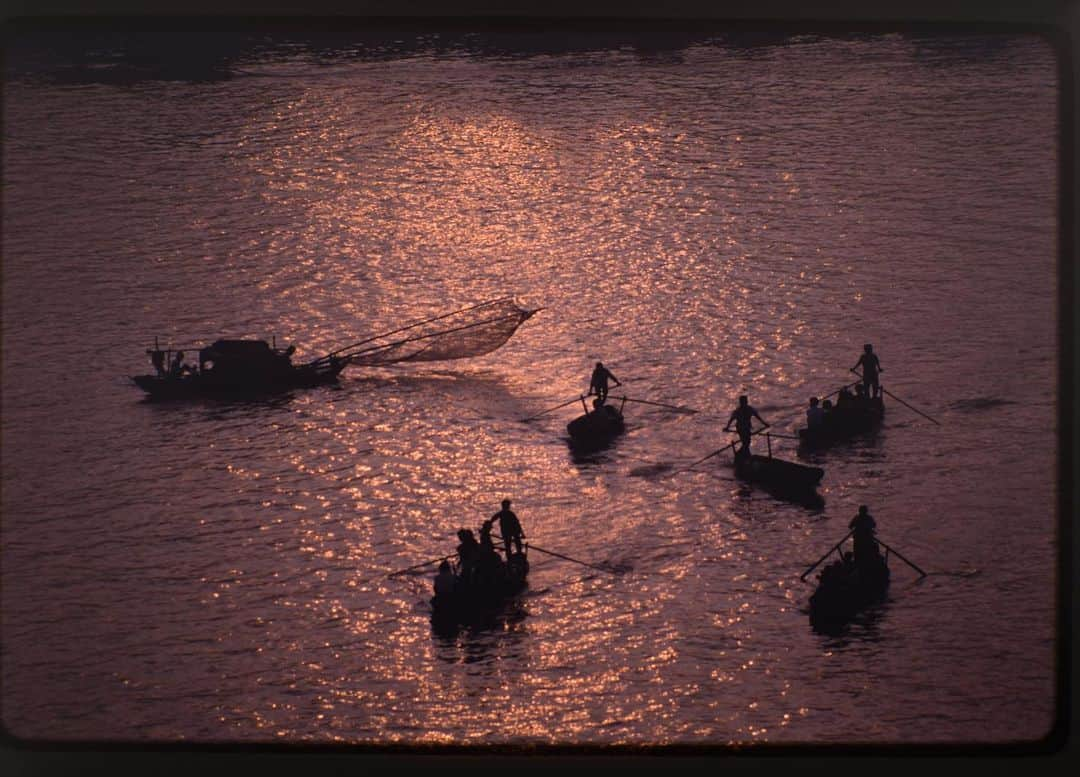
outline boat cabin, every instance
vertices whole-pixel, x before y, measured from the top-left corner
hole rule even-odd
[[[249,376],[253,374],[272,374],[286,372],[292,369],[291,356],[295,351],[295,345],[285,350],[273,348],[265,340],[237,340],[219,339],[209,346],[199,350],[199,372],[206,373],[212,371],[217,374],[230,373],[243,374]]]

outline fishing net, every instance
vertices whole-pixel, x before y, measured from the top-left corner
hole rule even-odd
[[[521,324],[537,312],[520,306],[513,297],[504,297],[413,324],[352,344],[330,354],[351,364],[373,366],[397,363],[450,360],[480,356],[496,350],[510,338]]]

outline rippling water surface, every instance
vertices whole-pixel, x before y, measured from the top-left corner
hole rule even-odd
[[[11,50],[4,96],[3,257],[2,723],[19,738],[63,740],[403,743],[954,743],[1032,741],[1048,733],[1055,717],[1057,77],[1054,51],[1044,40],[1019,35],[959,37],[706,34],[562,39],[522,34],[210,37],[193,47],[185,36],[84,33],[73,44],[37,37]],[[494,354],[460,362],[346,371],[339,385],[250,402],[146,402],[128,377],[149,370],[144,350],[154,342],[189,348],[221,336],[275,338],[308,359],[361,337],[507,293],[542,309]],[[730,439],[720,431],[740,392],[783,434],[798,426],[807,398],[838,389],[867,341],[880,353],[886,389],[941,422],[939,426],[892,400],[880,435],[811,458],[825,469],[823,511],[806,510],[733,482],[726,455],[676,473]],[[507,495],[537,545],[622,572],[604,572],[533,551],[529,590],[495,627],[440,637],[429,626],[430,568],[395,578],[386,573],[451,552],[457,527],[477,527]],[[802,572],[842,536],[861,502],[877,517],[880,536],[929,573],[924,579],[894,558],[890,600],[832,636],[810,629]],[[607,363],[630,396],[697,407],[697,415],[627,403],[628,432],[609,450],[587,461],[571,457],[564,438],[574,406],[522,421],[585,390],[595,360]],[[790,440],[773,440],[774,454],[795,459]]]

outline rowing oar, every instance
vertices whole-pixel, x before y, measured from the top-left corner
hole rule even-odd
[[[889,552],[898,556],[902,560],[918,572],[923,577],[928,575],[920,568],[897,551],[879,539],[875,538],[878,543],[886,548]]]
[[[838,551],[841,545],[856,531],[853,529],[843,538],[824,555],[812,565],[800,576],[800,580],[804,581],[806,576],[830,555],[835,551]]]
[[[583,399],[583,396],[579,396],[555,406],[542,411],[528,418],[522,419],[522,422],[527,422],[547,413],[566,406],[567,405],[571,404]]]
[[[552,551],[548,550],[526,542],[524,547],[531,549],[570,561],[576,563],[602,571],[615,573],[612,569],[605,567],[598,566]],[[497,540],[503,541],[503,537],[497,534],[492,535]]]
[[[542,548],[532,544],[526,543],[527,548],[538,551],[595,569],[611,573],[616,573],[611,568],[599,566],[575,559],[565,555]]]
[[[686,467],[678,469],[668,473],[668,478],[681,472],[687,471],[710,458],[724,452],[729,448],[733,449],[739,441],[737,440],[716,450],[698,460]],[[765,426],[751,433],[751,437],[762,432],[770,426]]]
[[[660,402],[624,397],[612,397],[615,399],[620,399],[624,401],[633,402],[657,406],[674,410],[686,413],[695,413],[700,412],[695,409],[683,406],[679,406]]]
[[[393,572],[387,574],[387,577],[392,577],[403,574],[410,571],[428,566],[452,558],[454,554],[452,554],[418,564]]]
[[[920,415],[940,426],[940,422],[919,410],[882,387],[881,391]],[[859,376],[862,377],[857,371],[852,368],[850,371]]]

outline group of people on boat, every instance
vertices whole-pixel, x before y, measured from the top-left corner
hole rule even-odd
[[[198,376],[203,366],[208,371],[214,366],[209,355],[214,347],[228,341],[220,341],[200,352],[199,363],[206,359],[205,364],[190,364],[185,361],[185,351],[177,350],[166,368],[167,351],[156,348],[149,353],[158,378],[165,380],[179,380],[188,376]],[[295,345],[291,345],[285,350],[267,347],[264,341],[249,341],[254,344],[262,343],[266,353],[254,352],[262,358],[259,364],[264,367],[270,366],[274,369],[287,369],[292,367],[291,358],[296,351]],[[242,354],[231,354],[232,359],[241,359],[244,366],[252,366],[251,361],[252,351]],[[214,359],[224,360],[231,357],[225,353],[217,354],[215,349]]]
[[[848,386],[837,391],[837,400],[835,404],[828,398],[822,401],[815,397],[810,398],[808,408],[806,412],[807,428],[812,431],[826,427],[835,416],[846,416],[849,411],[864,412],[872,407],[871,403],[876,401],[868,395],[865,385],[861,382],[856,384],[854,394]]]
[[[822,585],[827,585],[855,580],[858,576],[871,577],[878,575],[883,565],[883,561],[876,535],[876,521],[869,512],[867,505],[861,505],[857,513],[848,524],[852,531],[853,551],[844,552],[841,559],[825,567],[821,574]]]
[[[458,529],[457,572],[445,558],[441,563],[434,584],[436,597],[449,597],[460,586],[487,589],[497,586],[506,579],[507,573],[506,563],[516,554],[521,554],[525,535],[518,517],[511,509],[511,499],[503,499],[500,510],[483,522],[479,530],[479,541],[472,530],[464,528]],[[492,537],[492,532],[497,521],[503,543],[506,562],[500,557]]]
[[[861,382],[856,384],[854,395],[847,386],[839,391],[835,407],[830,399],[820,400],[816,397],[810,397],[807,413],[807,428],[812,430],[824,426],[832,414],[850,409],[866,409],[869,400],[877,400],[880,390],[879,375],[883,370],[871,344],[865,344],[863,353],[853,369],[862,365]],[[752,435],[756,433],[752,426],[753,418],[762,423],[757,432],[770,426],[749,402],[747,395],[741,395],[724,428],[724,432],[730,432],[733,422],[739,438],[739,446],[735,454],[736,462],[750,456],[750,443]]]

